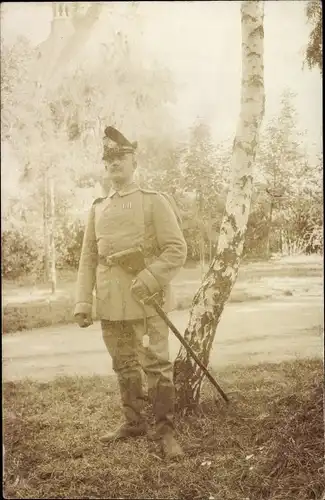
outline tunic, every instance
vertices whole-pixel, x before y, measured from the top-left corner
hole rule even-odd
[[[130,292],[131,283],[136,276],[128,273],[117,265],[107,266],[100,261],[100,256],[108,257],[113,254],[134,247],[141,247],[145,257],[146,268],[137,275],[147,286],[151,293],[162,292],[164,298],[163,307],[166,312],[172,309],[170,283],[185,263],[187,251],[186,243],[174,212],[170,204],[163,195],[154,191],[145,190],[133,183],[118,192],[111,190],[107,197],[96,200],[90,210],[83,241],[78,273],[75,314],[81,313],[90,314],[93,308],[93,291],[95,290],[97,318],[111,321],[134,320],[157,315],[156,311],[150,306],[141,306]]]

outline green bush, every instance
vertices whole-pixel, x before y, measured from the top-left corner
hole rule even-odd
[[[9,279],[16,279],[21,276],[28,274],[38,266],[39,262],[39,254],[37,246],[33,240],[25,234],[17,230],[7,231],[2,232],[2,277]]]
[[[60,226],[57,231],[56,242],[56,252],[57,268],[62,269],[68,268],[77,269],[78,267],[84,232],[84,228],[79,220],[72,222],[68,220],[60,220]]]

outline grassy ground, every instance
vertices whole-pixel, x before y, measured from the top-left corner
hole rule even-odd
[[[325,487],[322,467],[323,461],[322,362],[313,360],[275,365],[260,365],[248,368],[237,368],[219,373],[217,378],[233,400],[228,408],[220,401],[217,405],[213,402],[209,385],[204,386],[202,402],[197,415],[177,416],[177,428],[180,441],[187,453],[183,461],[175,463],[164,461],[156,444],[144,437],[128,442],[103,447],[98,441],[98,436],[120,420],[119,399],[115,379],[108,377],[76,378],[59,378],[51,383],[38,383],[26,380],[18,383],[3,383],[4,405],[4,441],[6,449],[4,492],[6,498],[144,498],[234,500],[320,500]],[[152,417],[148,408],[147,412],[150,422]]]
[[[74,321],[73,314],[75,295],[76,272],[66,271],[58,273],[58,289],[56,295],[51,295],[48,285],[33,284],[28,278],[15,282],[3,281],[3,332],[6,333],[59,324],[67,324]],[[278,297],[303,293],[321,293],[322,287],[322,270],[323,262],[320,256],[311,256],[301,260],[294,259],[263,262],[243,263],[240,269],[238,279],[231,294],[229,302],[240,302]],[[173,283],[173,289],[175,309],[182,310],[190,307],[193,297],[199,286],[201,279],[200,267],[194,266],[183,268]]]

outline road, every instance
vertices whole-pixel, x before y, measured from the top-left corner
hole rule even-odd
[[[296,299],[289,297],[281,300],[248,302],[239,304],[227,304],[218,327],[210,359],[210,367],[219,370],[230,365],[256,364],[262,362],[278,362],[291,359],[323,355],[323,303],[321,298],[307,297]],[[3,335],[3,380],[17,380],[27,377],[40,380],[50,380],[57,376],[66,375],[107,375],[112,373],[111,361],[102,341],[99,322],[86,329],[80,329],[75,325],[62,325]],[[188,319],[188,311],[175,311],[169,316],[182,333],[185,329]],[[170,333],[170,352],[172,360],[176,357],[179,347],[179,341]]]

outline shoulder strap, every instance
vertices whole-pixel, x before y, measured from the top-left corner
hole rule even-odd
[[[140,186],[139,190],[144,193],[147,194],[159,194],[159,192],[155,190],[151,190],[142,188]]]
[[[107,198],[105,197],[100,197],[96,199],[95,199],[93,203],[93,205],[95,205],[101,202]]]
[[[140,191],[145,194],[143,197],[143,204],[144,220],[145,228],[149,227],[148,226],[152,221],[152,212],[153,214],[152,205],[152,197],[150,196],[146,196],[146,194],[158,194],[158,192],[144,189],[141,188]]]

